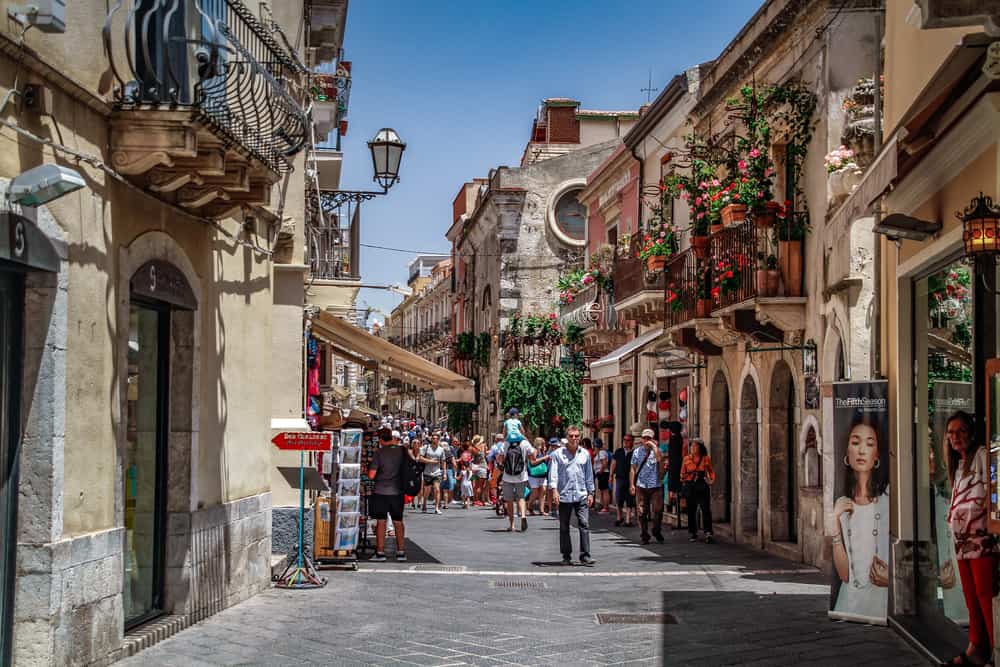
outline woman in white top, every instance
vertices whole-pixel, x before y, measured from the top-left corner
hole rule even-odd
[[[889,528],[888,465],[887,443],[882,430],[884,426],[878,418],[865,413],[858,413],[852,425],[842,463],[845,467],[844,494],[835,501],[833,513],[833,558],[839,586],[833,611],[844,616],[872,622],[885,622],[887,615]]]

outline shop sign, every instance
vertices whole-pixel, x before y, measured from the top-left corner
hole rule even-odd
[[[826,529],[833,542],[834,562],[841,564],[833,567],[830,617],[842,620],[881,624],[887,623],[889,571],[889,528],[890,500],[889,491],[890,467],[888,435],[888,383],[884,381],[835,382],[829,404],[832,415],[832,450],[835,474],[833,488],[838,490],[833,507],[828,509]]]
[[[131,280],[131,291],[133,295],[161,301],[186,310],[195,310],[198,306],[193,292],[186,278],[174,265],[162,260],[152,260],[142,265],[135,273]]]
[[[315,432],[303,431],[301,432],[282,432],[272,438],[272,442],[278,449],[296,451],[330,451],[332,442],[332,433],[328,432]]]
[[[3,211],[0,215],[0,260],[7,260],[34,269],[52,272],[59,272],[59,258],[50,240],[32,221],[20,215]]]

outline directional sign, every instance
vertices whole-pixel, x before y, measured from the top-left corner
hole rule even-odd
[[[272,438],[272,443],[282,450],[305,451],[330,451],[332,442],[332,434],[328,432],[283,432]]]

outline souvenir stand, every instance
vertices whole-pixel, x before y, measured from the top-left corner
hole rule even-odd
[[[330,453],[323,457],[321,472],[328,481],[331,495],[317,498],[314,521],[314,560],[320,565],[349,566],[357,570],[357,549],[362,516],[361,500],[362,464],[362,444],[364,437],[364,430],[360,428],[341,428],[335,435]]]

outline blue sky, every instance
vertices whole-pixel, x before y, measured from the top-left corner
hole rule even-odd
[[[644,103],[648,72],[652,68],[653,86],[662,88],[677,72],[716,57],[760,6],[760,0],[711,0],[704,2],[665,0],[628,0],[624,3],[594,0],[350,0],[344,54],[353,64],[348,136],[344,140],[343,189],[372,189],[372,163],[365,143],[382,127],[394,127],[407,144],[399,182],[388,195],[363,204],[361,243],[432,252],[449,252],[445,233],[451,223],[451,203],[461,184],[500,165],[517,166],[539,101],[547,97],[573,97],[592,109],[635,109]],[[364,284],[405,283],[411,255],[362,247],[361,269]],[[357,306],[369,305],[390,311],[402,298],[384,290],[362,289]]]

